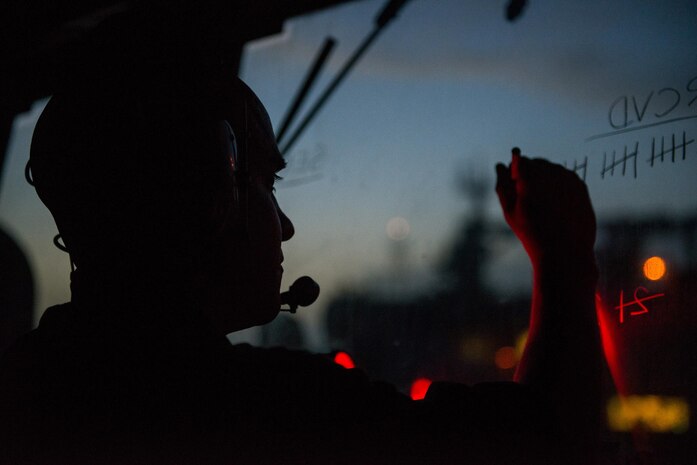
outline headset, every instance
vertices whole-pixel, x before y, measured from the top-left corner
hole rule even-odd
[[[248,107],[247,100],[243,97],[241,138],[237,137],[228,120],[224,119],[220,122],[223,133],[222,143],[224,147],[225,159],[230,180],[230,196],[233,201],[228,201],[224,217],[219,224],[219,230],[232,222],[242,228],[243,234],[248,234],[248,192],[249,176],[248,153],[248,130]]]
[[[216,224],[215,231],[218,232],[232,223],[233,227],[244,234],[248,233],[248,182],[249,170],[247,153],[248,143],[248,105],[247,98],[243,94],[242,99],[241,129],[237,132],[241,132],[242,137],[238,137],[227,119],[219,120],[221,135],[219,142],[222,146],[222,150],[229,179],[226,188],[226,193],[222,218]],[[57,233],[53,238],[53,243],[55,247],[69,255],[71,271],[75,271],[76,267],[74,260],[70,256],[70,252],[63,242],[61,234]],[[26,182],[33,187],[35,186],[31,170],[31,159],[25,164],[24,175]],[[215,166],[221,166],[217,162]]]

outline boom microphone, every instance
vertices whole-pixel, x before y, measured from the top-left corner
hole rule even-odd
[[[311,278],[307,276],[299,277],[290,287],[289,290],[280,294],[280,301],[281,305],[289,305],[288,309],[282,308],[279,310],[295,313],[298,306],[305,307],[315,302],[319,295],[320,291],[319,285]]]
[[[507,20],[511,22],[516,20],[522,13],[526,6],[527,0],[510,0],[506,8],[506,16]]]

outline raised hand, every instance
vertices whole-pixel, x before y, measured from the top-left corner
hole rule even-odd
[[[508,167],[502,164],[496,164],[497,182],[496,190],[506,221],[522,243],[535,266],[546,260],[587,259],[592,257],[595,239],[596,221],[586,186],[580,178],[572,171],[543,159],[530,159],[519,154],[519,150],[514,149],[511,163]]]

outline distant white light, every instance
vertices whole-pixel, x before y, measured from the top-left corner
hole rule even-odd
[[[394,217],[389,219],[386,225],[386,232],[388,237],[392,240],[399,241],[405,239],[409,235],[410,231],[410,226],[408,222],[405,218],[401,217]]]

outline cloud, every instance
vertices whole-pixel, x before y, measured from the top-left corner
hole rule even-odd
[[[673,2],[666,6],[623,4],[608,5],[603,2],[533,2],[518,23],[510,24],[503,19],[503,7],[496,2],[461,2],[442,0],[437,3],[422,1],[409,2],[401,15],[386,30],[353,71],[355,77],[418,82],[428,80],[489,82],[581,102],[606,102],[614,97],[619,87],[625,86],[638,92],[652,89],[655,85],[675,85],[673,80],[684,79],[679,52],[688,44],[697,42],[697,33],[680,12],[689,9],[686,2]],[[291,23],[283,40],[264,50],[266,58],[292,66],[308,67],[327,33],[336,33],[340,43],[324,73],[335,75],[349,54],[370,29],[372,17],[367,13],[377,2],[358,2],[364,5],[354,12],[349,6]],[[320,31],[321,35],[312,33],[313,28]],[[655,84],[660,74],[661,84]]]

